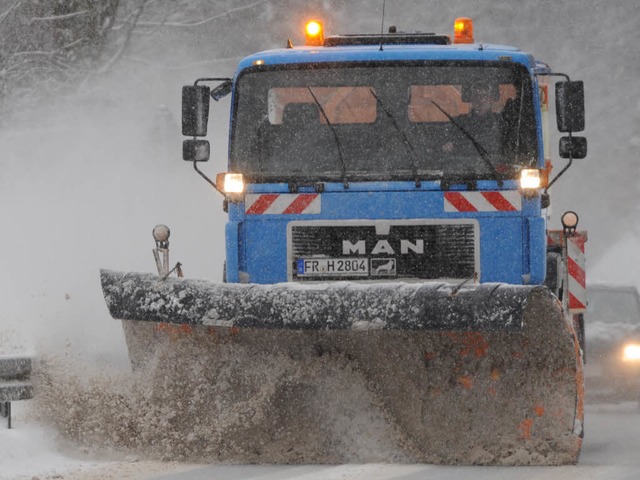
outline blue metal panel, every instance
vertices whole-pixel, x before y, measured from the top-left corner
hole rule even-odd
[[[242,250],[240,270],[248,272],[251,283],[273,283],[287,281],[287,224],[292,221],[309,220],[391,219],[475,219],[479,222],[480,234],[480,266],[482,282],[505,282],[515,284],[523,284],[523,275],[530,274],[532,282],[540,283],[544,277],[544,222],[539,216],[539,200],[523,200],[523,211],[509,212],[444,212],[444,191],[428,191],[360,192],[350,191],[341,193],[328,192],[321,195],[322,211],[317,215],[246,215],[241,225]],[[235,213],[239,220],[243,216],[237,209]],[[234,246],[228,244],[228,249]],[[533,218],[528,215],[534,213]]]
[[[256,221],[265,222],[274,221],[334,219],[391,219],[414,218],[467,218],[469,214],[464,212],[455,213],[445,213],[443,209],[444,201],[444,192],[440,191],[412,190],[387,191],[370,188],[365,191],[359,191],[353,188],[337,192],[327,188],[326,192],[322,194],[322,213],[318,215],[280,215],[276,214],[268,215],[244,215],[242,206],[236,206],[234,211],[230,211],[230,219],[237,221],[246,220],[250,222]],[[476,215],[499,218],[512,216],[539,215],[539,200],[533,200],[523,201],[523,210],[519,212],[499,211],[480,213]],[[278,190],[268,190],[261,193],[286,193]]]
[[[527,217],[540,217],[541,213],[541,201],[540,194],[532,197],[523,196],[522,211],[523,215]]]
[[[485,214],[480,219],[480,242],[481,282],[504,282],[517,285],[522,283],[523,265],[522,259],[523,237],[522,233],[524,220],[521,216],[507,219]],[[467,217],[476,218],[480,215],[471,215],[467,214]]]
[[[482,49],[477,45],[452,45],[446,46],[424,45],[388,45],[381,51],[378,46],[317,47],[312,48],[306,47],[290,49],[279,49],[260,52],[245,58],[239,63],[238,72],[245,68],[253,66],[256,61],[260,60],[266,65],[299,63],[373,61],[456,60],[495,61],[504,61],[506,57],[511,61],[523,64],[531,68],[535,68],[535,63],[530,55],[512,47],[489,45],[483,45]]]
[[[301,218],[300,216],[288,215],[286,219],[282,219],[283,215],[279,215],[280,221],[268,221],[262,215],[252,217],[263,217],[249,220],[244,223],[242,231],[245,238],[245,252],[246,264],[242,266],[243,271],[248,272],[250,283],[261,283],[265,284],[287,282],[287,246],[286,231],[287,221],[294,219],[289,217]]]
[[[535,284],[539,284],[543,283],[546,275],[546,250],[547,240],[545,219],[541,217],[528,218],[529,228],[529,246],[530,258],[529,262],[530,266],[530,283]]]
[[[343,192],[347,193],[360,192],[383,192],[398,191],[409,192],[414,191],[442,191],[441,181],[422,181],[420,187],[416,187],[414,181],[386,181],[384,182],[355,182],[350,184],[348,189],[345,189],[342,183],[332,182],[321,182],[325,192]],[[263,184],[250,184],[246,186],[246,193],[289,193],[289,186],[285,183],[265,183]],[[481,191],[486,190],[490,191],[501,190],[518,190],[518,182],[514,180],[505,180],[501,188],[495,180],[481,180],[477,182],[476,190]],[[461,184],[452,184],[449,189],[463,191],[468,190],[468,186]],[[300,188],[299,193],[305,193],[314,192],[314,187],[308,186]]]
[[[239,248],[239,223],[234,221],[229,221],[226,225],[225,231],[226,235],[226,262],[225,266],[226,270],[226,278],[229,283],[239,283],[239,254],[238,256]]]

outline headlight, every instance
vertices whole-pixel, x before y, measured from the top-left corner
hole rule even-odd
[[[238,173],[226,173],[224,179],[224,184],[223,189],[225,194],[242,194],[244,191],[244,184],[243,175]]]
[[[537,189],[541,187],[541,180],[540,171],[536,169],[522,169],[520,177],[520,188],[524,190],[525,189]]]
[[[636,362],[640,361],[640,344],[626,344],[623,350],[623,361],[628,362]]]

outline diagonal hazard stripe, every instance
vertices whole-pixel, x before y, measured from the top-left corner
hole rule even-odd
[[[255,202],[246,210],[246,214],[263,214],[276,200],[279,196],[279,194],[265,194],[259,196]]]
[[[481,194],[496,210],[501,211],[517,211],[517,208],[512,205],[505,197],[502,193],[498,192],[481,192]]]
[[[578,234],[570,238],[571,243],[575,246],[577,251],[578,249],[583,255],[585,251],[585,246],[586,238],[583,236],[579,235],[582,232],[578,232]]]
[[[287,214],[298,214],[303,213],[306,208],[314,201],[318,194],[299,194],[293,201],[282,213]]]
[[[458,192],[445,192],[444,196],[446,201],[450,203],[457,211],[468,212],[474,212],[478,209],[464,197],[465,196]]]
[[[586,288],[585,270],[579,266],[573,258],[569,257],[567,260],[568,264],[568,273],[582,288]]]
[[[572,309],[586,309],[586,305],[571,293],[569,293],[569,308]]]

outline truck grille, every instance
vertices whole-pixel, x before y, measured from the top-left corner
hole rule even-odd
[[[375,223],[351,222],[324,224],[317,222],[295,222],[289,226],[289,259],[291,263],[291,276],[293,280],[352,280],[404,278],[409,279],[471,279],[478,270],[477,223],[473,221],[458,222],[428,221],[394,221],[377,233]],[[341,267],[344,262],[341,258],[353,262],[354,274],[349,271],[334,271],[336,260]],[[312,259],[325,270],[313,272],[310,268]]]

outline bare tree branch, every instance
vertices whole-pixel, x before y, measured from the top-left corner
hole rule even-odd
[[[86,10],[71,13],[63,15],[57,15],[42,17],[31,17],[29,24],[36,22],[45,21],[52,21],[69,19],[87,14],[90,11]]]
[[[231,14],[240,11],[250,9],[256,6],[267,2],[269,0],[259,0],[247,5],[230,9],[226,11],[221,13],[199,21],[187,23],[173,22],[164,22],[161,26],[186,28],[203,25],[211,22],[217,19]],[[157,26],[160,24],[157,22],[138,22],[137,25],[140,26]]]
[[[146,32],[138,32],[134,29],[133,33],[137,34],[138,35],[152,35],[155,33],[165,25],[167,20],[169,17],[173,12],[168,10],[164,13],[164,15],[163,19],[159,22],[157,26]],[[141,23],[139,22],[136,24],[138,25]],[[152,0],[150,1],[154,1],[156,0]],[[175,13],[175,8],[174,11]]]
[[[97,74],[103,74],[110,70],[113,66],[123,54],[127,48],[131,39],[132,33],[136,26],[139,19],[148,3],[147,0],[141,0],[140,4],[135,13],[134,16],[131,27],[127,33],[126,37],[123,41],[121,46],[112,58],[108,61],[98,70]]]
[[[164,65],[152,62],[142,58],[130,56],[125,56],[126,59],[140,64],[164,70],[184,70],[199,66],[230,62],[236,63],[243,57],[232,57],[211,59],[182,65]]]
[[[131,23],[130,19],[135,17],[137,13],[137,10],[134,10],[122,19],[120,25],[116,25],[112,26],[111,30],[113,31],[117,31],[121,29]],[[146,4],[142,7],[146,7],[158,1],[159,0],[146,0]]]
[[[1,14],[0,15],[0,23],[1,23],[7,18],[10,13],[14,10],[21,4],[23,0],[17,0],[11,7]]]

